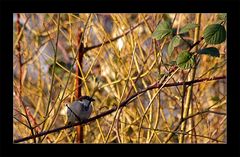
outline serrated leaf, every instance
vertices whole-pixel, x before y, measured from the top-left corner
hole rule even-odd
[[[176,61],[178,66],[183,69],[188,69],[192,67],[193,67],[193,66],[195,62],[194,57],[193,58],[192,54],[185,50],[186,51],[182,51],[178,56]]]
[[[155,31],[153,32],[152,37],[158,40],[160,40],[168,35],[172,33],[171,25],[170,22],[165,21],[161,23],[157,26],[157,27]]]
[[[215,57],[220,57],[220,54],[218,49],[214,47],[211,47],[207,48],[201,49],[197,52],[200,54],[205,54]]]
[[[181,40],[180,36],[177,35],[173,37],[168,46],[168,54],[171,55],[175,47],[179,45],[181,41]]]
[[[208,26],[207,26],[203,33],[203,36],[207,44],[219,44],[225,41],[226,37],[226,32],[225,27],[219,24],[213,24]]]
[[[182,34],[187,32],[191,30],[192,29],[193,29],[198,26],[198,24],[190,23],[186,25],[180,30],[179,34]]]

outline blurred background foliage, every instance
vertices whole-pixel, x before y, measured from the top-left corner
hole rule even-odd
[[[65,125],[66,104],[75,100],[74,91],[76,90],[75,83],[75,71],[77,64],[73,65],[77,47],[77,36],[80,29],[82,32],[90,15],[89,22],[85,31],[83,41],[84,47],[98,46],[87,51],[84,55],[82,66],[83,75],[81,79],[83,84],[82,89],[83,95],[91,95],[96,88],[94,95],[95,101],[93,106],[94,110],[91,117],[118,105],[131,95],[157,82],[170,68],[169,64],[175,60],[180,51],[187,48],[186,43],[182,43],[174,49],[172,55],[167,54],[167,49],[172,37],[157,41],[152,38],[152,34],[162,19],[171,21],[176,32],[187,23],[194,23],[196,14],[165,14],[161,13],[149,14],[130,14],[97,13],[91,14],[83,13],[79,14],[68,13],[60,14],[60,22],[58,30],[58,14],[43,13],[39,14],[27,13],[13,15],[13,120],[13,138],[17,139]],[[181,114],[182,96],[183,86],[172,86],[174,87],[163,88],[158,94],[156,89],[150,90],[138,96],[119,112],[115,112],[88,124],[84,126],[84,143],[163,143],[168,135],[178,123]],[[188,120],[185,135],[185,143],[226,143],[226,80],[217,80],[219,81],[202,82],[194,85],[191,106],[192,113],[197,113],[213,105],[215,113],[199,114]],[[226,42],[214,46],[220,51],[220,57],[201,56],[196,73],[196,79],[226,75]],[[24,143],[74,143],[75,132],[70,133],[67,129],[37,139],[36,141],[30,140]],[[201,38],[204,28],[208,25],[216,22],[219,14],[206,14],[201,15],[200,36]],[[170,79],[169,83],[178,82],[188,75],[188,70],[180,70]],[[183,133],[179,129],[168,143],[179,143],[179,135]],[[194,29],[184,35],[185,39],[193,44]],[[56,51],[56,64],[54,74],[54,81],[52,73]],[[110,40],[120,35],[122,37],[115,41]],[[53,91],[50,99],[50,91],[51,87]],[[109,44],[102,44],[108,40]],[[55,44],[58,39],[57,49]],[[128,35],[123,33],[129,31]],[[20,47],[16,49],[18,43]],[[157,96],[152,99],[156,93]]]

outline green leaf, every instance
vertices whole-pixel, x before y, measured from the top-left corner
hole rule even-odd
[[[157,27],[155,31],[153,32],[152,37],[158,40],[160,40],[168,35],[172,33],[171,25],[170,22],[165,21],[161,23],[157,26]]]
[[[188,69],[192,67],[193,67],[193,66],[195,62],[194,57],[193,58],[192,54],[185,50],[186,51],[182,51],[178,56],[176,61],[178,66],[183,69]]]
[[[131,126],[130,126],[127,131],[126,134],[127,136],[131,136],[134,132],[134,131]]]
[[[207,44],[219,44],[225,41],[226,37],[226,32],[225,27],[219,24],[213,24],[208,26],[207,26],[203,33],[203,36]]]
[[[168,54],[171,55],[175,47],[179,45],[182,39],[181,39],[179,35],[177,35],[173,37],[168,46]]]
[[[169,14],[168,13],[164,13],[162,17],[164,20],[165,21],[166,21],[170,23],[171,23],[172,20]]]
[[[172,66],[176,65],[176,61],[171,61],[170,60],[169,65]]]
[[[220,54],[218,49],[214,47],[211,47],[207,48],[201,49],[197,52],[200,54],[205,54],[215,57],[220,57]]]
[[[190,30],[196,28],[194,27],[198,27],[198,24],[190,23],[186,25],[180,30],[179,34],[182,34],[188,32]]]
[[[211,100],[215,102],[217,102],[221,99],[217,96],[213,96],[212,98],[211,96]]]
[[[228,20],[227,19],[227,14],[225,13],[221,13],[217,15],[217,20],[220,22]]]

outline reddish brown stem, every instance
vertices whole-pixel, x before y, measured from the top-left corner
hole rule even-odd
[[[81,40],[82,36],[82,32],[80,28],[79,30],[78,37],[78,43],[80,46],[78,50],[78,54],[77,59],[80,65],[80,67],[77,64],[77,61],[76,64],[76,84],[77,90],[75,92],[76,99],[79,99],[81,96],[81,88],[82,86],[81,79],[78,78],[83,76],[82,75],[80,71],[80,69],[81,67],[82,69],[82,64],[83,56],[84,52],[83,51],[84,48],[82,43]],[[83,126],[81,125],[77,126],[76,125],[77,137],[77,143],[83,143]]]
[[[29,119],[29,115],[27,113],[26,107],[23,101],[22,100],[22,72],[23,74],[22,70],[23,66],[22,62],[21,49],[20,38],[18,42],[16,47],[17,53],[19,64],[19,96],[18,94],[19,98],[19,105],[20,103],[22,107],[23,106],[27,121],[28,121],[29,127],[31,131],[32,135],[34,135],[33,129],[31,125],[31,123]],[[20,15],[18,12],[17,16],[16,25],[17,35],[19,36],[21,31],[20,20]],[[34,137],[34,143],[36,143],[36,139]]]

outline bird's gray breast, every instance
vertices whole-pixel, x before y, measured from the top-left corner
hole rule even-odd
[[[75,101],[70,107],[70,109],[73,111],[67,110],[68,121],[74,123],[72,122],[76,122],[80,120],[78,119],[82,120],[85,120],[89,118],[91,114],[92,110],[91,102],[89,101]]]

